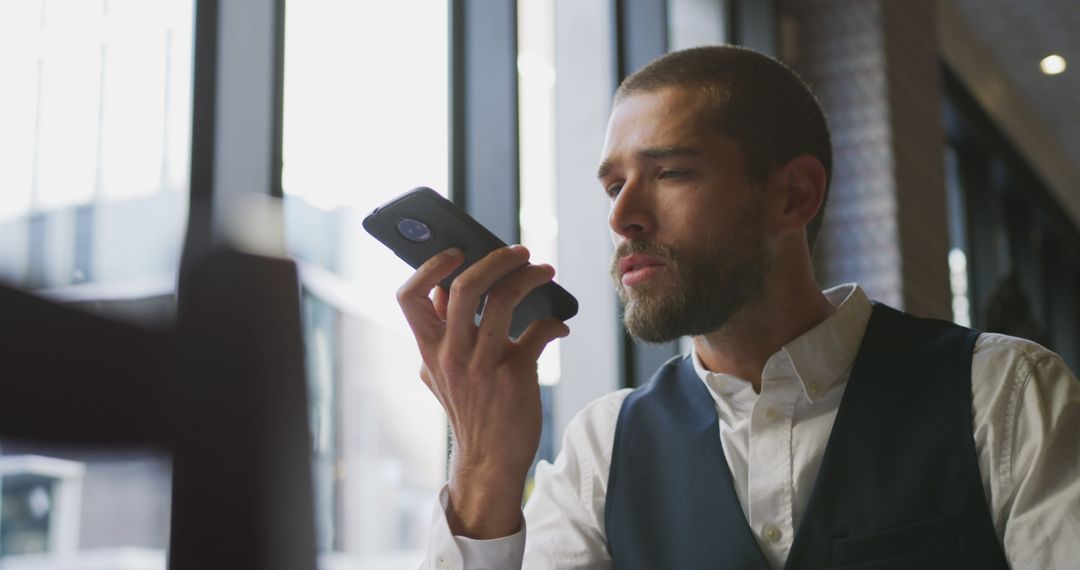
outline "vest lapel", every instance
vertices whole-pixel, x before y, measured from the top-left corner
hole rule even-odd
[[[983,498],[971,428],[970,362],[977,333],[942,321],[917,319],[876,303],[845,390],[811,495],[797,530],[785,568],[817,568],[865,563],[885,564],[881,568],[1006,568]],[[958,558],[968,546],[972,545],[973,557]]]
[[[719,437],[717,416],[712,398],[696,374],[688,358],[664,366],[652,387],[632,394],[621,410],[609,484],[605,518],[610,548],[616,568],[704,568],[769,569],[750,530],[737,497]],[[650,405],[638,406],[639,395],[647,395]]]
[[[713,487],[714,491],[705,502],[695,493],[686,493],[687,508],[699,505],[707,508],[701,516],[702,524],[714,525],[710,532],[715,538],[719,552],[712,562],[723,560],[724,568],[770,568],[756,542],[737,496],[729,466],[724,455],[719,433],[719,422],[713,398],[697,375],[689,358],[684,358],[679,368],[678,389],[679,396],[683,401],[676,404],[677,409],[692,409],[688,419],[692,420],[694,433],[691,440],[693,448],[689,457],[702,459],[689,462],[688,489],[697,489]],[[696,485],[695,479],[703,482]]]

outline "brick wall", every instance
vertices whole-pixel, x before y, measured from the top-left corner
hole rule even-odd
[[[932,0],[782,0],[778,3],[780,56],[808,80],[824,106],[832,130],[835,159],[834,174],[826,217],[816,252],[816,268],[823,287],[855,280],[864,286],[872,297],[919,315],[951,319],[947,256],[949,249],[943,163],[944,134],[941,119],[941,85]]]

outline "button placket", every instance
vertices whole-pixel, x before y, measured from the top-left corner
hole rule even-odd
[[[749,442],[748,514],[764,554],[771,564],[782,565],[790,544],[789,531],[791,527],[792,479],[792,423],[795,404],[803,393],[803,385],[786,359],[780,358],[763,375],[762,391],[753,411]]]

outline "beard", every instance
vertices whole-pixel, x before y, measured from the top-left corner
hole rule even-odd
[[[630,334],[646,343],[663,343],[687,335],[697,336],[719,330],[740,311],[761,299],[765,278],[771,267],[772,257],[756,227],[756,215],[731,230],[725,241],[706,236],[698,248],[678,248],[654,242],[626,241],[619,246],[613,259],[611,271],[619,297],[624,306],[623,321]],[[622,284],[617,265],[618,259],[631,254],[649,255],[664,262],[667,284],[654,282],[665,277],[660,275],[629,288]]]

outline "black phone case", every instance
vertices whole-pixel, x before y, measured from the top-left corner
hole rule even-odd
[[[452,247],[458,247],[464,252],[465,262],[439,285],[448,291],[451,283],[460,273],[492,251],[507,245],[464,211],[431,189],[420,186],[375,209],[363,222],[364,229],[412,267],[417,268],[433,255]],[[514,311],[509,332],[511,337],[516,338],[534,321],[553,318],[564,321],[574,316],[578,310],[578,302],[570,293],[553,281],[536,288],[527,295]],[[398,231],[398,223],[405,218],[421,221],[430,229],[430,239],[420,243],[406,238]],[[478,318],[483,306],[482,302],[477,312]]]

